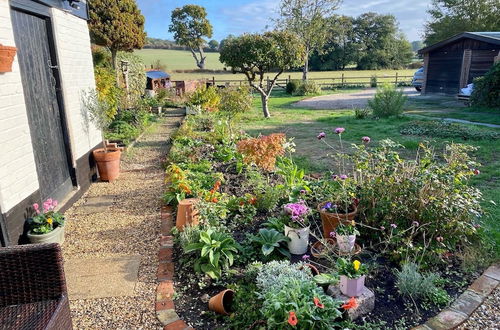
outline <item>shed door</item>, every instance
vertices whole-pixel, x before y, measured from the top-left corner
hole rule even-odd
[[[11,11],[18,57],[23,85],[26,106],[40,189],[42,199],[52,198],[61,200],[73,189],[70,173],[67,138],[63,124],[62,115],[58,100],[58,91],[60,92],[56,60],[50,32],[50,18],[42,17],[12,9]]]

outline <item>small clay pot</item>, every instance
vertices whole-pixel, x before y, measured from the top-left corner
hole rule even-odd
[[[179,202],[177,210],[176,227],[179,231],[183,231],[185,225],[189,225],[194,226],[198,225],[199,221],[198,216],[199,214],[196,208],[196,204],[200,201],[196,198],[189,198],[183,200]]]
[[[304,266],[309,268],[310,269],[313,276],[319,275],[320,273],[318,269],[313,265],[309,263],[305,264]]]
[[[225,289],[227,290],[222,291],[218,294],[210,298],[209,303],[209,309],[219,314],[226,315],[230,315],[230,308],[232,301],[233,301],[235,292],[234,291],[230,289]]]
[[[118,148],[109,148],[108,146],[107,151],[103,148],[100,148],[93,150],[93,155],[98,167],[99,176],[102,181],[106,181],[111,182],[115,180],[119,176],[120,170],[120,164],[121,150]]]
[[[12,70],[12,64],[18,48],[9,46],[4,46],[0,44],[0,72],[4,73],[5,72],[11,72]]]

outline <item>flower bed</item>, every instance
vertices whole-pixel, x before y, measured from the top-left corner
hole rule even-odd
[[[282,134],[254,137],[235,131],[227,116],[211,107],[211,111],[188,118],[174,137],[167,170],[168,187],[164,196],[165,202],[174,205],[187,198],[196,198],[195,212],[190,214],[192,225],[175,228],[176,294],[176,309],[182,319],[196,328],[312,328],[351,327],[347,311],[357,306],[356,296],[365,286],[375,292],[375,310],[355,323],[373,328],[410,327],[435,314],[465,288],[475,275],[460,270],[467,251],[474,250],[480,228],[480,192],[468,185],[468,178],[478,173],[477,164],[469,156],[470,148],[452,144],[438,157],[429,146],[422,145],[415,160],[405,160],[397,153],[400,147],[391,141],[379,141],[376,148],[369,137],[363,137],[350,156],[343,152],[342,135],[344,128],[337,128],[331,134],[319,133],[318,140],[334,150],[337,174],[325,174],[319,180],[308,176],[292,161],[293,143]],[[209,299],[226,289],[234,290],[222,298],[222,316],[208,310]],[[328,285],[337,285],[349,299],[328,296],[325,292]],[[336,135],[338,142],[326,142],[330,135]],[[318,269],[321,275],[312,274]]]

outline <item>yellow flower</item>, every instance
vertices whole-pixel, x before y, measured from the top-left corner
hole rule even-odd
[[[53,219],[52,218],[48,218],[47,221],[48,224],[52,224],[53,223]]]
[[[353,219],[351,223],[353,227],[354,226],[356,225],[356,224],[354,220]]]
[[[355,271],[358,271],[360,267],[361,263],[360,261],[356,260],[352,262],[354,263],[353,264]]]

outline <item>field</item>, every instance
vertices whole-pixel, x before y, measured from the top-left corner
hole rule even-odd
[[[202,72],[172,72],[176,70],[196,70],[197,68],[194,59],[189,51],[157,49],[144,49],[133,52],[141,57],[147,67],[158,60],[163,64],[172,76],[172,80],[185,80],[206,78],[211,80],[214,76],[216,80],[240,80],[247,79],[241,74]],[[399,76],[412,76],[416,70],[410,69],[408,70],[371,70],[361,71],[357,70],[335,71],[310,72],[309,78],[336,78],[338,82],[344,72],[345,77],[366,77],[362,79],[351,80],[351,82],[358,81],[368,82],[370,77],[374,75],[379,77],[388,76],[394,76],[397,72]],[[219,53],[206,53],[207,57],[206,69],[211,70],[223,70],[223,65],[219,61]],[[289,72],[282,74],[280,78],[286,79],[290,76],[293,79],[301,79],[302,72]]]

